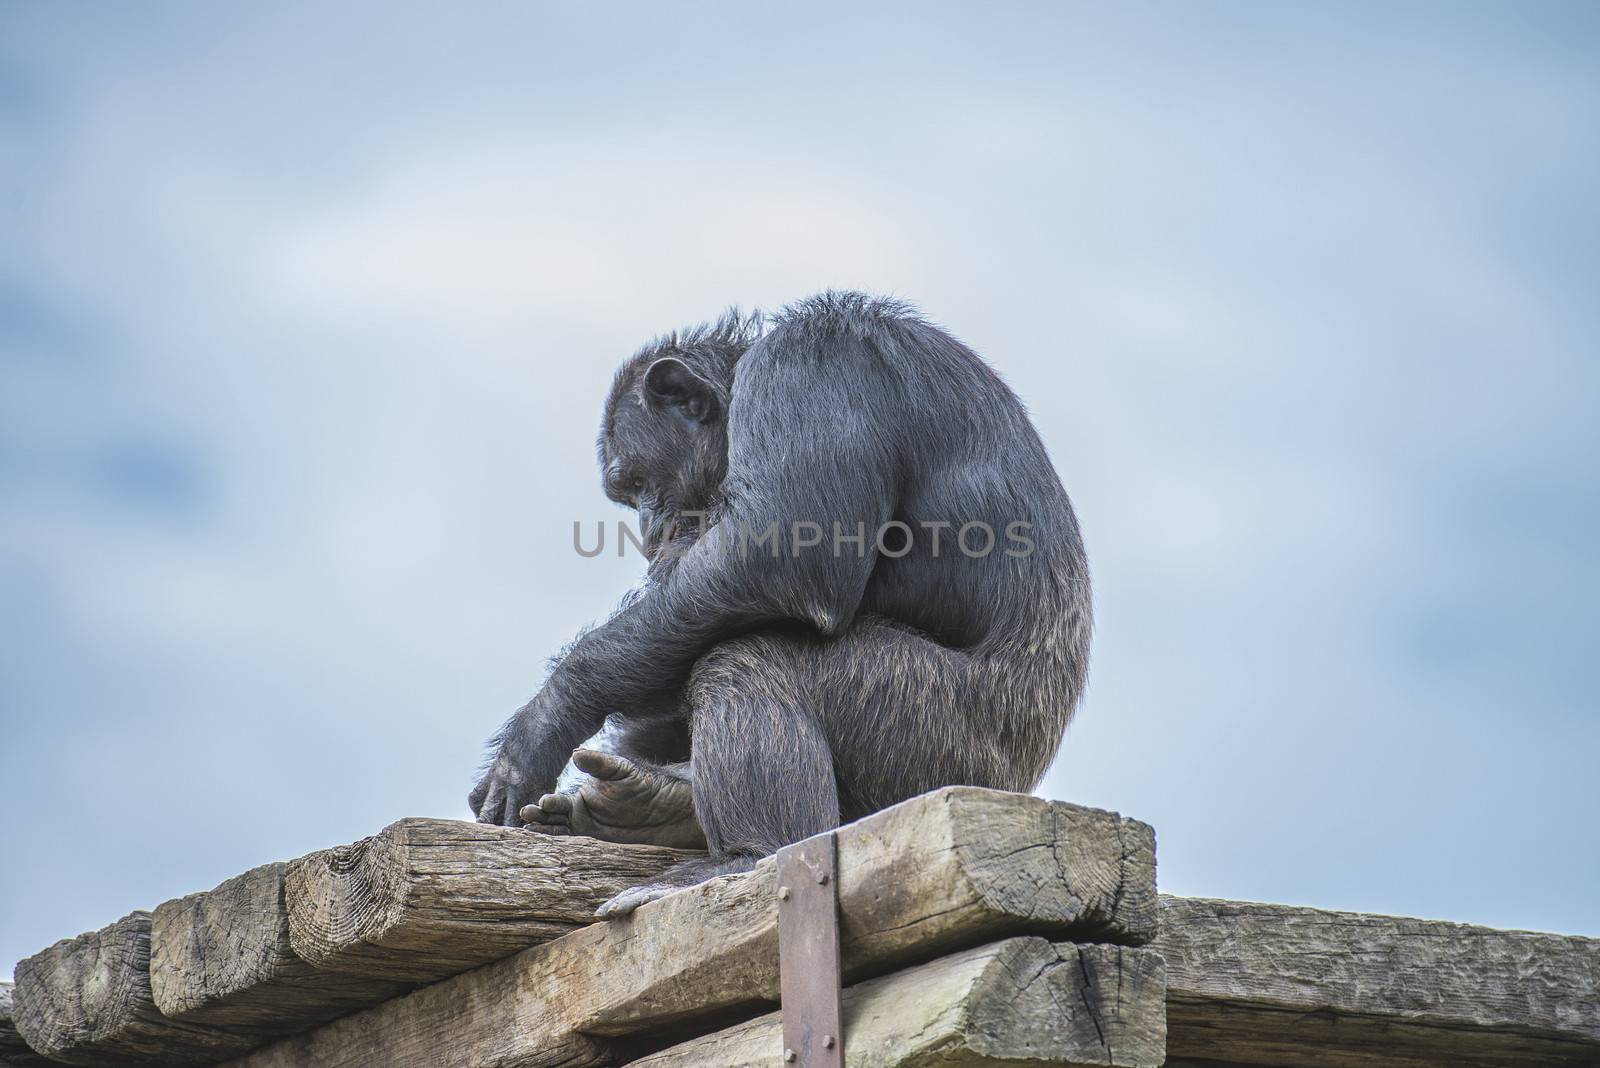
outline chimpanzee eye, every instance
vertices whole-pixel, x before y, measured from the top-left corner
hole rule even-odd
[[[645,480],[641,477],[635,477],[630,481],[629,486],[632,491],[636,493],[642,491],[645,487]]]

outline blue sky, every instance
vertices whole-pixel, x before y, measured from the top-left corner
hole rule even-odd
[[[484,738],[540,683],[545,658],[635,581],[638,561],[575,556],[570,521],[618,517],[601,495],[591,444],[611,370],[643,338],[734,304],[772,306],[831,285],[909,297],[988,356],[1028,404],[1084,519],[1100,622],[1088,698],[1042,793],[1126,812],[1156,825],[1164,889],[1600,934],[1600,725],[1593,685],[1600,620],[1600,304],[1600,80],[1597,9],[1583,4],[824,5],[756,11],[737,5],[298,6],[10,4],[0,7],[0,804],[0,969],[45,944],[247,869],[370,833],[402,815],[460,816]]]

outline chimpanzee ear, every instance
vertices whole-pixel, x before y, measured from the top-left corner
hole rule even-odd
[[[663,357],[651,364],[644,375],[644,397],[655,410],[676,409],[688,417],[702,423],[711,421],[720,413],[720,402],[708,383],[697,375],[683,361],[670,357]]]

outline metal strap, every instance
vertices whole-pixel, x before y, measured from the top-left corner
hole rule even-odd
[[[844,1046],[841,998],[842,979],[839,930],[836,835],[831,831],[783,848],[777,854],[780,969],[784,1062],[802,1068],[844,1068]]]

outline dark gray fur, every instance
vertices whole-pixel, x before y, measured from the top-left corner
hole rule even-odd
[[[793,304],[767,324],[737,315],[649,344],[621,367],[607,400],[600,444],[607,494],[651,517],[651,578],[607,622],[581,636],[555,665],[545,687],[502,729],[493,765],[468,800],[481,821],[516,825],[519,809],[551,790],[570,753],[614,713],[622,714],[624,751],[663,764],[692,755],[693,800],[716,864],[754,857],[938,786],[968,784],[1020,791],[1033,789],[1054,756],[1084,685],[1092,622],[1089,576],[1079,528],[1067,495],[1019,400],[976,353],[894,300],[831,292]],[[872,530],[891,518],[912,524],[917,545],[903,558],[816,549],[793,555],[718,552],[713,538],[667,541],[658,535],[685,510],[706,510],[724,530],[801,520]],[[933,558],[921,521],[1031,523],[1032,554],[969,558],[954,550],[954,528],[943,532],[941,557]]]

